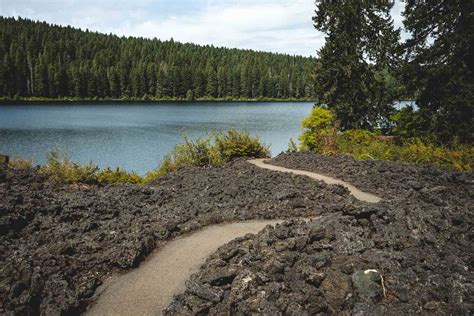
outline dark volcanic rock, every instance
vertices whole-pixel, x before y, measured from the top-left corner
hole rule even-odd
[[[383,282],[383,278],[377,270],[371,269],[364,270],[366,271],[359,270],[355,272],[352,276],[352,283],[354,290],[357,295],[359,299],[366,300],[371,300],[378,301],[382,299],[385,295],[384,285]]]
[[[472,197],[472,191],[468,191],[473,186],[473,172],[462,172],[437,168],[431,165],[425,165],[406,163],[395,163],[387,161],[365,160],[358,160],[352,157],[343,155],[328,157],[309,152],[304,153],[295,153],[281,154],[274,158],[269,163],[289,168],[311,171],[323,174],[346,181],[363,190],[377,194],[387,199],[395,197],[404,197],[415,195],[419,198],[425,199],[435,204],[446,205],[451,199],[453,203],[463,202],[455,199],[462,195]],[[453,199],[450,194],[456,187],[460,190]]]
[[[345,205],[333,212],[325,212],[317,219],[311,221],[291,220],[275,227],[267,227],[260,233],[233,241],[222,247],[208,259],[199,272],[191,277],[193,283],[210,285],[207,290],[217,292],[222,299],[206,306],[206,313],[213,315],[230,314],[241,315],[253,314],[286,315],[341,314],[367,315],[438,314],[469,315],[474,312],[473,254],[474,216],[472,191],[473,173],[461,173],[422,166],[384,162],[361,162],[345,157],[323,158],[314,154],[291,154],[278,156],[271,162],[289,168],[312,170],[348,180],[366,190],[381,194],[386,200],[374,205]],[[180,314],[193,314],[196,309],[193,291],[188,290],[177,296],[165,312],[169,315]],[[217,285],[209,284],[205,276],[226,268],[236,272],[233,284]],[[224,258],[235,249],[231,261]],[[282,191],[279,196],[297,196]]]
[[[337,193],[323,183],[313,182],[303,178],[262,170],[244,161],[235,161],[224,166],[213,168],[189,168],[161,178],[150,185],[74,186],[59,185],[49,182],[34,170],[16,171],[8,170],[0,173],[0,314],[47,314],[76,313],[84,310],[95,291],[106,275],[114,271],[127,269],[137,266],[158,242],[214,223],[262,218],[283,218],[313,216],[325,212],[331,212],[357,202],[345,192]],[[215,302],[220,295],[210,294],[207,286],[195,288],[195,302],[203,302],[204,307]],[[227,286],[234,281],[235,275],[226,270],[220,274],[213,271],[211,285]],[[240,256],[246,253],[239,250],[234,256]]]

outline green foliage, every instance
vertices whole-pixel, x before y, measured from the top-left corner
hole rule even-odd
[[[311,115],[304,120],[302,126],[305,129],[300,137],[300,149],[313,151],[323,155],[347,154],[359,159],[385,160],[416,163],[427,163],[446,168],[452,168],[462,170],[472,170],[474,159],[474,146],[462,145],[457,145],[449,147],[439,146],[415,137],[408,137],[404,138],[391,136],[383,136],[380,131],[371,131],[359,129],[352,129],[338,132],[337,120],[330,110],[315,107]],[[399,122],[404,121],[411,122],[411,110],[403,110],[398,113]],[[397,126],[400,133],[406,132],[402,127]],[[409,130],[404,135],[409,135]]]
[[[336,145],[338,153],[349,154],[358,159],[389,160],[393,160],[393,152],[396,148],[392,138],[381,136],[380,133],[363,130],[347,130],[337,136]]]
[[[9,160],[8,165],[11,168],[17,170],[21,170],[28,169],[32,167],[32,162],[31,160],[14,157]]]
[[[302,121],[301,125],[304,130],[303,134],[300,137],[300,145],[302,150],[315,151],[321,154],[329,154],[334,152],[334,143],[335,135],[338,130],[338,123],[335,116],[330,109],[314,106],[310,115]]]
[[[149,172],[143,178],[134,172],[127,172],[119,168],[110,168],[100,169],[91,163],[83,165],[73,162],[64,154],[59,154],[55,152],[50,153],[47,163],[40,167],[40,173],[47,175],[53,181],[66,184],[80,183],[89,184],[104,184],[127,183],[140,184],[145,183],[169,173],[188,166],[203,166],[218,165],[239,158],[264,158],[270,156],[269,147],[261,143],[258,137],[251,137],[247,131],[240,132],[233,129],[224,132],[216,132],[211,136],[207,136],[193,141],[185,137],[183,143],[176,145],[172,152],[166,155],[158,168]],[[31,161],[15,159],[10,161],[10,167],[15,168],[27,168],[31,166]]]
[[[408,106],[408,107],[402,109],[398,111],[390,117],[394,125],[392,128],[393,135],[398,136],[404,138],[409,138],[416,137],[420,135],[420,126],[419,120],[420,122],[419,112],[414,111],[412,107]]]
[[[291,153],[298,152],[299,150],[297,143],[291,138],[290,139],[288,145],[287,153]]]
[[[69,27],[63,27],[32,21],[27,19],[0,17],[0,96],[9,99],[17,98],[62,99],[80,99],[169,100],[265,98],[274,99],[314,99],[314,87],[312,76],[315,63],[315,58],[234,49],[220,48],[152,39],[122,37],[83,31]]]
[[[361,138],[353,137],[342,137],[338,139],[338,152],[351,155],[359,159],[388,160],[392,161],[416,163],[432,164],[439,167],[448,168],[452,168],[460,170],[472,170],[474,158],[474,146],[459,145],[453,148],[449,148],[441,146],[437,146],[431,143],[426,143],[418,138],[411,138],[403,140],[401,143],[397,144],[394,139],[384,139],[374,134],[370,135],[361,135]]]
[[[143,180],[139,175],[134,172],[129,173],[123,170],[118,167],[114,169],[108,167],[98,171],[97,174],[97,181],[102,184],[126,183],[140,184]]]
[[[319,60],[320,66],[316,74],[316,98],[320,104],[324,104],[334,112],[340,121],[341,130],[356,128],[374,129],[388,124],[387,119],[392,109],[394,94],[389,81],[383,72],[393,68],[399,52],[399,32],[393,29],[393,21],[390,16],[390,10],[393,5],[390,1],[336,1],[324,0],[317,2],[316,15],[313,19],[316,29],[327,34],[325,44],[319,53]]]
[[[207,136],[193,141],[186,137],[184,142],[175,146],[171,153],[165,156],[159,168],[150,172],[145,176],[144,181],[147,182],[185,167],[194,166],[201,166],[218,165],[240,157],[249,158],[262,158],[269,157],[270,153],[267,145],[261,143],[258,137],[251,137],[247,131],[240,132],[234,129],[231,129],[226,132],[216,132],[211,136]]]
[[[451,147],[436,146],[435,144],[424,142],[418,138],[397,139],[394,137],[383,136],[379,133],[370,131],[354,129],[335,134],[335,150],[331,152],[320,150],[318,146],[313,146],[312,150],[324,155],[339,154],[347,154],[359,159],[384,160],[403,162],[432,164],[439,167],[448,168],[452,168],[460,170],[472,170],[474,159],[474,146],[462,145]],[[312,138],[304,138],[307,140],[312,140]],[[305,148],[312,147],[307,145]]]
[[[47,175],[53,181],[66,184],[80,183],[87,184],[103,184],[126,183],[133,183],[138,184],[144,180],[134,172],[129,173],[119,168],[114,169],[106,168],[101,170],[96,166],[91,163],[82,165],[71,161],[66,155],[53,152],[49,155],[46,165],[40,167],[40,173]]]
[[[472,144],[474,135],[474,77],[473,73],[474,19],[474,1],[417,1],[411,0],[407,2],[404,14],[405,18],[404,23],[405,27],[412,35],[405,44],[406,48],[406,58],[401,77],[412,91],[417,91],[417,104],[419,108],[419,135],[433,137],[437,143],[450,145],[457,140],[463,143]]]
[[[53,181],[67,184],[76,183],[92,184],[97,183],[97,175],[98,167],[90,163],[83,165],[77,164],[73,162],[65,155],[61,155],[53,151],[49,156],[46,164],[40,168],[40,172],[47,175]]]
[[[251,137],[247,131],[240,132],[234,129],[230,129],[225,133],[217,133],[214,137],[214,144],[213,148],[217,153],[218,161],[227,162],[239,157],[260,158],[270,157],[269,147],[261,143],[258,137]]]

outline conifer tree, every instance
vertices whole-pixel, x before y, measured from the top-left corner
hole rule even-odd
[[[322,0],[317,4],[316,15],[313,19],[315,27],[326,34],[326,44],[319,52],[320,62],[320,67],[316,75],[316,95],[319,102],[334,110],[341,123],[341,129],[362,128],[370,129],[382,127],[392,108],[392,101],[385,95],[380,93],[380,87],[375,79],[375,71],[380,68],[393,66],[398,50],[398,44],[399,32],[393,29],[393,22],[390,16],[390,10],[393,4],[388,1],[336,1]]]
[[[408,0],[404,14],[405,18],[404,25],[413,36],[406,43],[406,65],[403,70],[404,78],[409,84],[409,88],[418,92],[417,99],[417,104],[420,110],[418,129],[426,136],[433,136],[439,143],[448,144],[458,141],[472,144],[474,136],[474,2],[459,0],[434,2]]]
[[[206,88],[206,96],[214,98],[217,97],[217,83],[218,85],[217,75],[215,70],[211,63],[212,62],[209,62],[206,68],[206,75],[207,79]]]

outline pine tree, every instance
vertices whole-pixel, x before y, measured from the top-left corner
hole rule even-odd
[[[211,62],[209,62],[206,68],[206,75],[207,79],[206,88],[206,96],[214,98],[218,97],[217,96],[217,90],[218,80],[216,72]]]
[[[316,28],[326,34],[326,43],[319,53],[321,66],[316,75],[316,96],[318,101],[334,110],[341,123],[341,129],[362,128],[374,128],[383,127],[392,108],[391,101],[384,95],[376,94],[380,89],[374,77],[374,70],[381,67],[389,67],[393,66],[398,50],[398,44],[399,32],[393,29],[393,22],[390,16],[390,10],[393,5],[388,1],[323,1],[317,4],[316,16],[313,18]]]
[[[223,66],[219,66],[217,73],[217,87],[218,85],[217,92],[217,96],[221,98],[226,96],[227,86],[227,77]]]
[[[420,110],[420,120],[418,128],[423,135],[433,137],[440,143],[448,144],[458,141],[465,143],[473,143],[474,134],[474,2],[459,0],[434,2],[408,0],[404,14],[405,18],[404,24],[413,37],[407,41],[406,65],[402,73],[405,81],[409,82],[409,88],[415,91],[419,91],[417,98],[417,104]]]

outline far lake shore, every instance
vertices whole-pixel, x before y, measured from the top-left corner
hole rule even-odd
[[[185,103],[208,102],[256,102],[254,103],[263,102],[286,102],[290,103],[299,102],[316,102],[315,100],[307,99],[295,99],[289,98],[285,99],[281,98],[256,98],[240,99],[226,98],[204,99],[197,99],[193,100],[173,98],[166,99],[162,98],[143,99],[139,98],[101,99],[77,99],[75,98],[67,99],[34,98],[26,98],[24,99],[0,99],[0,105],[23,104],[38,104],[55,103],[59,104],[78,103],[85,103],[83,104],[92,103],[162,103],[167,102]]]

